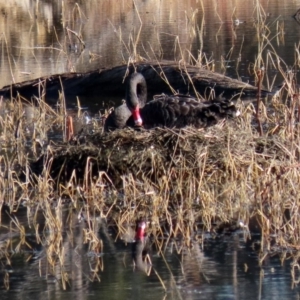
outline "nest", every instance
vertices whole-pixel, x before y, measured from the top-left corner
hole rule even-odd
[[[188,127],[181,129],[157,128],[150,130],[136,130],[128,128],[104,134],[101,130],[92,134],[80,134],[70,143],[48,148],[47,153],[31,165],[31,169],[39,174],[50,175],[56,182],[66,186],[65,190],[80,191],[79,196],[92,206],[106,211],[115,220],[130,218],[138,216],[148,217],[158,222],[179,228],[184,236],[187,229],[192,230],[196,222],[203,224],[205,230],[212,230],[212,224],[237,224],[238,219],[251,226],[249,219],[262,233],[266,230],[273,234],[280,227],[289,232],[285,240],[279,240],[280,234],[276,242],[282,245],[298,245],[298,237],[294,236],[295,228],[299,228],[298,193],[300,181],[297,160],[300,155],[294,139],[288,139],[284,130],[277,130],[277,134],[268,133],[264,136],[259,136],[257,128],[241,120],[227,120],[209,128],[199,129]]]
[[[284,155],[283,148],[272,138],[261,138],[252,134],[251,129],[237,129],[235,121],[227,122],[205,129],[198,129],[191,127],[180,129],[158,128],[150,130],[137,130],[129,128],[108,133],[104,133],[100,130],[91,134],[81,134],[75,137],[71,143],[61,145],[51,149],[37,161],[31,165],[34,172],[40,174],[47,165],[51,162],[49,173],[54,180],[61,182],[68,180],[75,170],[77,178],[83,178],[88,169],[94,177],[104,171],[116,186],[124,175],[131,175],[137,180],[149,180],[154,183],[164,176],[173,179],[192,176],[196,178],[208,176],[219,182],[223,177],[234,176],[237,180],[241,173],[245,173],[254,160],[263,166],[271,157]]]

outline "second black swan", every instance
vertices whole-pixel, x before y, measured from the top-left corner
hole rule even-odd
[[[143,126],[146,128],[160,127],[181,128],[188,125],[192,125],[198,128],[210,126],[215,124],[221,119],[239,116],[239,112],[236,107],[231,101],[217,100],[206,102],[200,102],[192,97],[184,95],[176,95],[168,96],[163,94],[155,97],[152,101],[147,102],[147,87],[145,79],[143,75],[136,72],[129,77],[127,84],[126,99],[126,103],[116,108],[108,117],[105,122],[105,130],[112,130],[129,126]]]

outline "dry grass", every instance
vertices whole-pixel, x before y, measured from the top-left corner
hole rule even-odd
[[[121,192],[123,202],[122,206],[129,207],[125,214],[132,218],[131,222],[140,214],[151,219],[156,223],[167,222],[172,232],[184,237],[186,230],[185,222],[192,211],[194,223],[201,221],[205,230],[211,230],[213,222],[235,222],[241,219],[245,225],[254,214],[262,224],[267,216],[269,221],[274,215],[269,216],[270,207],[281,206],[281,219],[276,218],[277,227],[285,230],[296,220],[284,220],[284,212],[291,202],[297,203],[298,175],[297,169],[298,139],[286,140],[288,121],[280,106],[274,106],[272,119],[265,119],[264,127],[268,129],[269,133],[261,137],[249,122],[251,104],[246,108],[242,119],[213,127],[206,130],[197,130],[191,127],[180,130],[164,129],[157,129],[149,131],[137,131],[130,129],[115,132],[108,134],[96,133],[79,138],[76,144],[50,149],[46,159],[52,163],[48,173],[57,181],[61,183],[60,188],[68,198],[75,193],[79,184],[82,188],[81,195],[92,206],[101,206],[100,212],[108,217],[107,212],[118,210],[116,204]],[[296,246],[299,238],[292,234],[284,243],[282,239],[276,241],[282,246]],[[45,165],[40,161],[33,166]],[[191,231],[195,224],[189,224]],[[280,117],[282,126],[277,124]],[[108,189],[112,197],[107,197]],[[130,209],[136,207],[137,211]]]
[[[63,288],[70,284],[68,274],[64,271],[65,238],[63,234],[74,222],[74,213],[85,220],[84,243],[88,243],[91,253],[95,253],[90,280],[100,280],[99,273],[103,267],[101,259],[102,242],[98,235],[99,219],[104,220],[116,227],[119,235],[139,217],[147,218],[151,224],[149,230],[158,248],[163,252],[163,245],[174,237],[179,239],[183,245],[190,246],[193,241],[203,242],[202,232],[220,233],[225,227],[238,228],[241,223],[247,239],[251,238],[252,224],[256,225],[261,234],[260,249],[262,263],[268,252],[275,252],[285,255],[298,251],[300,226],[299,217],[299,145],[298,96],[294,96],[288,104],[282,104],[277,97],[271,99],[266,111],[262,102],[259,115],[264,132],[259,132],[254,105],[241,103],[242,116],[238,119],[222,122],[216,126],[200,130],[190,127],[179,130],[160,128],[147,131],[128,129],[103,134],[101,127],[81,132],[69,143],[51,144],[36,151],[28,151],[24,146],[25,142],[32,139],[31,131],[25,130],[29,125],[20,108],[23,104],[18,102],[1,120],[6,139],[2,139],[1,169],[2,175],[0,180],[2,203],[11,215],[25,204],[28,211],[33,215],[42,210],[46,226],[42,232],[39,227],[40,222],[34,221],[37,243],[45,246],[48,266],[54,274],[58,263],[62,272],[60,276]],[[45,115],[63,130],[63,117],[46,106],[41,108],[34,119]],[[22,226],[14,220],[14,227],[20,239],[15,249],[20,250],[32,247]],[[36,139],[45,135],[45,123],[51,127],[51,122],[43,122],[33,130]],[[33,159],[40,152],[44,152],[39,160]],[[70,207],[66,221],[65,208]],[[34,142],[26,148],[34,149]],[[17,127],[19,134],[15,135]],[[20,120],[15,122],[7,120]]]
[[[67,199],[76,209],[83,203],[107,218],[115,218],[122,228],[122,221],[132,223],[139,215],[151,219],[155,225],[167,224],[171,234],[185,238],[187,232],[195,232],[195,224],[201,222],[204,230],[212,230],[214,224],[234,223],[241,221],[247,225],[250,219],[256,218],[260,225],[262,233],[267,235],[262,249],[270,249],[270,234],[275,235],[276,244],[285,248],[292,247],[296,248],[300,238],[293,231],[300,225],[297,221],[297,206],[299,141],[298,124],[294,122],[295,111],[291,111],[294,107],[281,104],[274,99],[268,115],[261,114],[262,124],[266,133],[262,136],[258,133],[252,117],[253,104],[243,107],[243,116],[236,120],[224,122],[213,127],[200,130],[190,127],[179,130],[157,128],[149,131],[128,129],[103,134],[101,128],[93,134],[81,133],[71,143],[48,146],[39,160],[32,163],[24,156],[19,160],[8,161],[4,166],[10,177],[9,181],[2,180],[2,191],[8,190],[7,181],[14,194],[2,195],[7,205],[13,210],[22,199],[34,204],[33,190],[45,199],[39,204],[47,210],[46,202],[52,203],[54,199]],[[7,171],[17,164],[23,166],[14,172]],[[287,220],[287,209],[290,215]],[[284,232],[284,239],[280,233]],[[22,177],[17,176],[23,172]]]

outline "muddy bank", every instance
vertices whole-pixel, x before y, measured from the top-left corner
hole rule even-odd
[[[125,94],[124,76],[128,71],[132,72],[133,68],[126,65],[123,65],[112,68],[101,68],[97,70],[85,73],[68,73],[49,76],[27,81],[4,87],[0,90],[0,96],[7,98],[14,97],[18,94],[28,99],[34,96],[39,96],[44,95],[48,101],[56,101],[59,96],[59,93],[63,90],[66,99],[73,99],[77,96],[93,97],[98,96],[116,96]],[[171,94],[170,86],[176,91],[184,94],[188,93],[194,96],[196,91],[203,95],[209,94],[214,88],[216,95],[224,92],[226,97],[231,97],[241,92],[243,96],[255,96],[257,92],[257,88],[251,85],[235,79],[194,66],[188,65],[182,66],[175,62],[151,63],[140,63],[136,65],[136,70],[142,73],[147,82],[149,95],[164,93]],[[267,90],[263,90],[261,94],[266,94]]]

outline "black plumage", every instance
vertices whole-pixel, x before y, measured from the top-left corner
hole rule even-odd
[[[216,124],[220,119],[236,117],[239,113],[236,107],[232,102],[224,100],[215,100],[207,102],[200,102],[196,99],[192,97],[184,95],[175,95],[169,96],[164,94],[157,96],[150,102],[146,103],[147,97],[147,91],[146,82],[142,74],[138,73],[133,73],[128,80],[127,84],[126,103],[116,108],[107,118],[105,125],[105,130],[120,128],[127,126],[139,126],[143,125],[145,128],[162,127],[180,128],[190,125],[200,128],[210,126]]]

